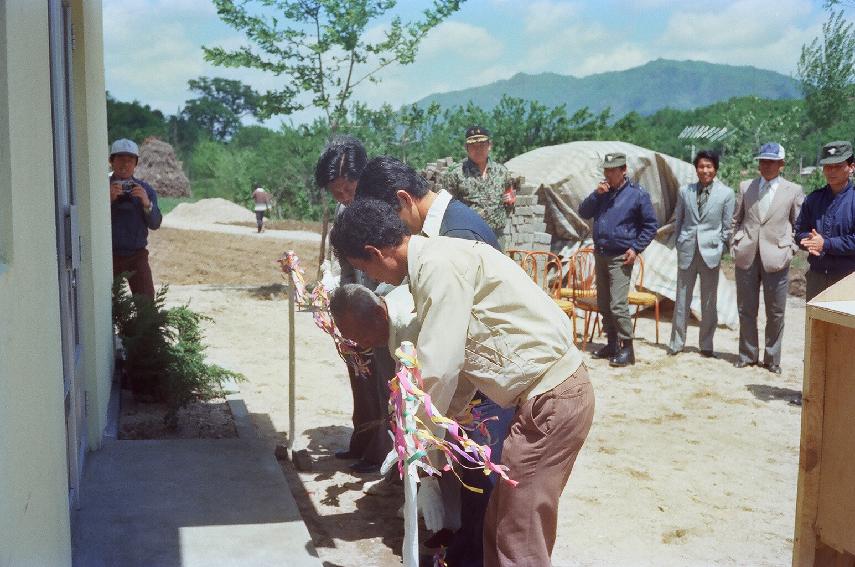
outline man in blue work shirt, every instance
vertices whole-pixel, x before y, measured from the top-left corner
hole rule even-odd
[[[606,154],[603,164],[604,178],[590,195],[580,204],[579,215],[586,219],[594,218],[593,235],[595,250],[595,269],[597,285],[597,304],[603,319],[603,327],[607,335],[608,344],[594,353],[594,358],[608,358],[611,366],[625,366],[635,363],[632,328],[629,312],[628,296],[632,271],[636,258],[650,243],[656,235],[658,223],[649,195],[644,189],[626,177],[626,154],[618,152]]]
[[[809,252],[808,260],[810,268],[806,275],[806,300],[810,300],[822,291],[855,271],[855,192],[851,178],[855,170],[855,160],[851,143],[844,141],[836,141],[823,145],[820,162],[827,184],[806,197],[795,226],[796,240],[802,248]]]
[[[147,240],[149,229],[156,230],[161,226],[162,216],[157,204],[157,196],[155,190],[146,182],[134,177],[134,172],[139,159],[139,149],[136,143],[127,139],[119,139],[112,144],[109,161],[112,168],[110,179],[111,224],[112,231],[113,273],[114,277],[124,272],[129,272],[128,283],[132,294],[143,295],[153,300],[155,295],[152,275],[148,259]]]

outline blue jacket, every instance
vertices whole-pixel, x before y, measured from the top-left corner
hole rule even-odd
[[[855,188],[851,179],[847,185],[836,197],[828,185],[808,195],[805,199],[795,226],[795,239],[797,243],[809,236],[812,228],[824,238],[823,250],[819,256],[809,255],[808,260],[811,271],[837,275],[855,272]]]
[[[157,203],[157,195],[153,188],[145,181],[132,177],[133,181],[144,188],[151,203],[151,212],[147,215],[144,210],[141,202],[136,196],[129,199],[121,197],[111,204],[112,245],[113,253],[119,256],[129,256],[142,249],[146,248],[148,229],[154,230],[160,227],[162,220],[162,216]]]
[[[500,251],[501,247],[493,231],[475,211],[457,199],[452,199],[445,210],[440,227],[439,235],[449,237],[481,241]]]
[[[585,219],[594,219],[593,228],[593,237],[596,253],[610,255],[622,254],[632,247],[639,254],[649,245],[655,236],[659,225],[648,192],[627,179],[621,188],[604,193],[593,192],[579,205],[579,215]]]

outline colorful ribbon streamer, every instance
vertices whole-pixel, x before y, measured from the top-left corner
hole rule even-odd
[[[342,336],[338,330],[329,312],[329,296],[321,281],[317,283],[311,294],[309,302],[304,276],[304,270],[300,267],[298,255],[292,250],[287,250],[277,260],[283,273],[283,278],[295,289],[295,298],[298,304],[312,308],[314,322],[321,330],[330,335],[342,360],[352,369],[357,376],[365,378],[369,374],[371,358],[373,354],[371,350],[362,350],[356,344]]]
[[[507,467],[491,462],[491,446],[477,444],[468,437],[464,428],[459,423],[442,415],[432,403],[429,395],[422,390],[423,383],[415,350],[411,343],[403,343],[395,354],[401,362],[400,371],[389,381],[390,393],[390,403],[394,409],[393,435],[399,473],[403,479],[406,466],[412,464],[429,474],[438,476],[442,474],[428,459],[429,451],[438,450],[444,454],[446,461],[442,471],[452,471],[466,488],[480,494],[482,489],[466,485],[454,469],[454,465],[472,469],[481,469],[486,476],[494,472],[514,487],[519,483],[507,477]],[[446,430],[446,439],[435,436],[430,429],[415,413],[419,406],[423,407],[431,423]],[[410,417],[415,426],[406,427]]]

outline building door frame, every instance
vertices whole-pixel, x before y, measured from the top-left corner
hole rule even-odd
[[[75,135],[73,115],[72,74],[73,32],[69,0],[48,0],[49,18],[51,97],[53,136],[53,152],[59,293],[62,346],[64,402],[67,436],[67,451],[69,486],[69,501],[72,509],[78,509],[80,504],[80,484],[87,444],[86,409],[86,394],[82,369],[83,355],[79,293],[81,244],[75,183]]]

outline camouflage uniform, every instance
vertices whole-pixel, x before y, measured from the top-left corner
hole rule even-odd
[[[485,178],[483,178],[476,164],[468,158],[461,163],[456,165],[442,176],[439,183],[440,187],[448,191],[455,198],[461,201],[478,213],[500,238],[504,232],[507,217],[502,199],[503,191],[511,184],[512,180],[510,173],[503,165],[488,158]]]

